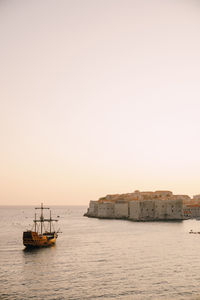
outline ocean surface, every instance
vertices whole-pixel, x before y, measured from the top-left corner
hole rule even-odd
[[[55,247],[29,251],[25,250],[22,241],[22,234],[24,230],[31,228],[34,211],[34,207],[0,207],[0,299],[53,299],[159,299],[200,299],[200,234],[189,234],[190,229],[200,230],[200,221],[190,220],[179,222],[135,222],[120,220],[102,220],[84,217],[87,207],[52,207],[52,216],[59,216],[59,225],[62,232],[59,236]]]

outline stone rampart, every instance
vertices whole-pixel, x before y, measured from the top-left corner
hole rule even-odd
[[[181,220],[189,217],[187,216],[191,214],[191,209],[184,209],[184,205],[183,205],[185,197],[188,198],[185,194],[182,200],[181,195],[177,196],[168,191],[144,192],[135,191],[134,193],[124,194],[107,195],[106,197],[101,198],[97,201],[90,201],[89,207],[87,212],[85,215],[89,217],[103,218],[114,219],[127,219],[135,221],[148,221],[171,220]],[[193,208],[195,217],[199,214],[200,216],[200,208],[194,210]]]

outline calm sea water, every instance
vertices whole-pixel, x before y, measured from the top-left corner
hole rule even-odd
[[[87,207],[53,207],[54,216],[60,215],[60,227],[64,233],[60,234],[55,247],[30,251],[25,251],[22,242],[22,231],[30,227],[34,214],[34,207],[0,207],[0,299],[82,299],[190,299],[200,299],[200,235],[187,233],[191,229],[200,231],[200,222],[195,220],[189,220],[181,222],[154,222],[138,223],[120,220],[101,220],[82,217]]]

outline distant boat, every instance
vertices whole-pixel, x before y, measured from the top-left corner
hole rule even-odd
[[[43,207],[43,202],[40,207],[35,208],[36,210],[39,209],[41,210],[40,216],[37,220],[36,212],[35,215],[35,219],[33,220],[34,224],[34,231],[30,230],[24,231],[23,234],[23,243],[25,247],[29,248],[33,248],[46,247],[54,245],[58,236],[58,231],[52,230],[52,222],[56,222],[59,220],[55,219],[52,219],[51,214],[51,209],[50,211],[50,215],[49,219],[44,218],[43,210],[46,209],[50,209],[46,207]],[[46,230],[45,225],[45,223],[49,223],[48,230]]]

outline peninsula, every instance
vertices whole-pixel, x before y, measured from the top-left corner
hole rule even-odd
[[[180,220],[192,218],[200,217],[200,195],[193,196],[191,199],[188,195],[175,195],[170,191],[141,192],[137,190],[133,193],[119,194],[114,194],[103,197],[96,201],[90,201],[88,210],[85,214],[85,216],[89,217],[111,219],[125,219],[135,221],[148,221],[171,220]]]

